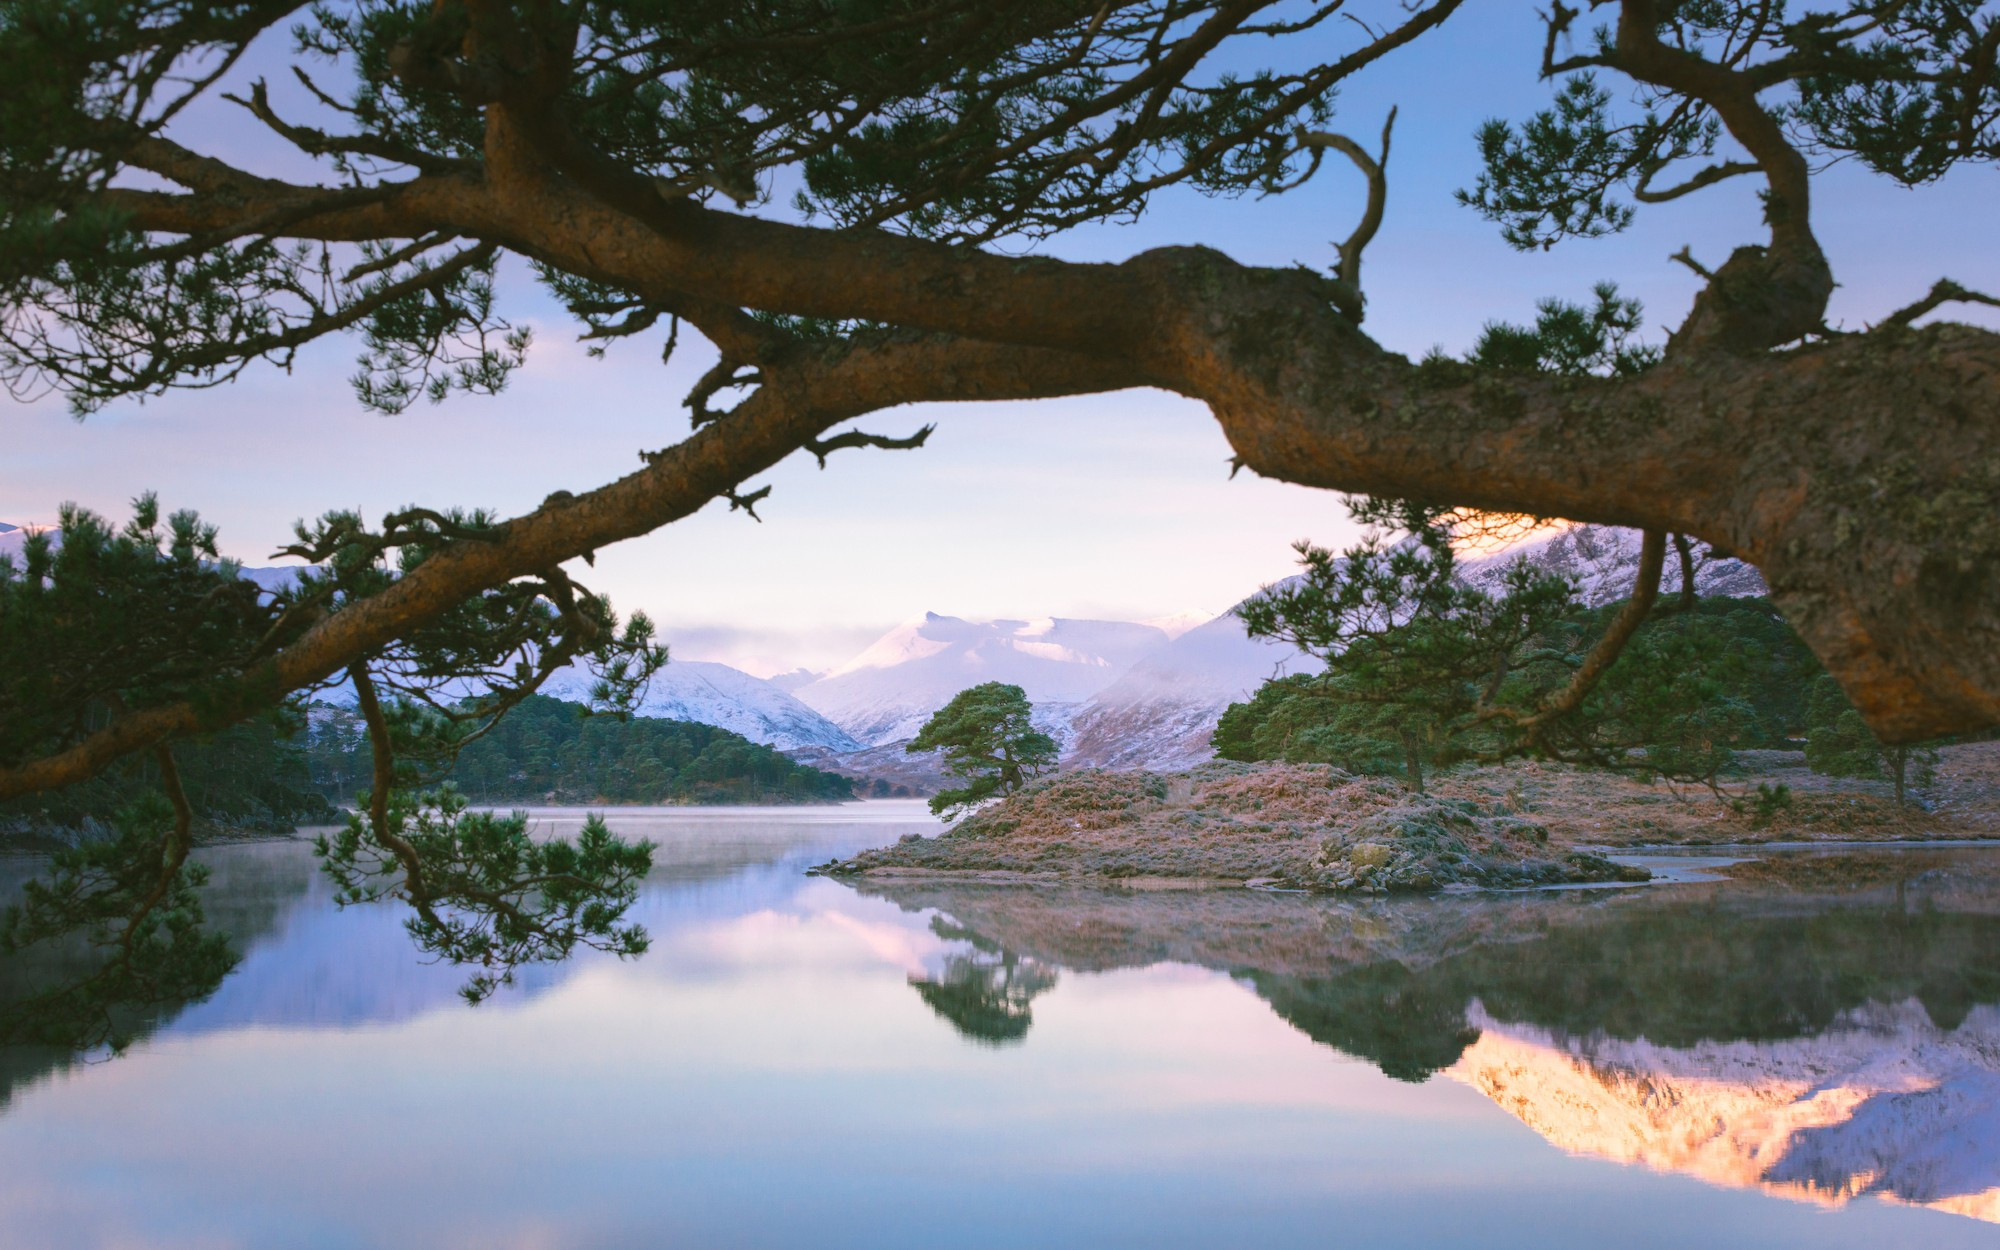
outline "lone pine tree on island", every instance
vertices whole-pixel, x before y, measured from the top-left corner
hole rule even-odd
[[[162,526],[150,503],[123,535],[80,515],[109,564],[33,555],[0,597],[0,799],[73,784],[139,756],[172,778],[172,746],[339,682],[354,689],[372,741],[368,833],[419,908],[453,902],[425,880],[425,847],[466,851],[451,835],[417,843],[396,833],[401,793],[571,660],[598,666],[602,704],[620,708],[663,656],[642,617],[624,622],[561,565],[724,500],[752,515],[771,490],[757,476],[793,454],[921,447],[847,423],[902,403],[1066,396],[1149,386],[1203,401],[1248,470],[1389,501],[1635,526],[1648,535],[1634,601],[1652,596],[1671,536],[1697,539],[1757,564],[1782,609],[1882,742],[1908,742],[2000,724],[2000,335],[1926,317],[1989,296],[1946,276],[1865,331],[1826,325],[1835,275],[1815,233],[1816,169],[1840,160],[1910,188],[2000,155],[2000,18],[1978,0],[1852,0],[1792,11],[1744,0],[1617,0],[1538,13],[1550,107],[1478,133],[1464,202],[1523,250],[1619,231],[1642,209],[1744,179],[1760,189],[1764,220],[1722,222],[1678,256],[1703,287],[1656,357],[1573,350],[1570,322],[1467,360],[1402,358],[1368,337],[1363,256],[1386,213],[1391,133],[1343,134],[1335,93],[1454,19],[1465,0],[1105,0],[1104,4],[946,0],[731,0],[681,5],[549,0],[153,0],[7,0],[0,4],[0,371],[17,396],[61,392],[79,413],[180,388],[212,386],[334,335],[360,343],[357,401],[378,411],[502,388],[531,347],[499,288],[503,256],[521,259],[598,349],[650,335],[667,350],[698,334],[719,358],[683,400],[693,429],[625,477],[508,519],[421,505],[369,522],[344,512],[302,524],[293,552],[321,571],[263,599],[214,586],[214,535],[189,514]],[[1276,195],[1351,164],[1363,188],[1331,269],[1247,266],[1208,246],[1154,248],[1114,264],[1022,255],[1033,241],[1141,212],[1165,188]],[[170,602],[193,610],[185,635],[89,650],[114,610],[127,622]],[[128,890],[143,914],[185,860],[185,809],[171,787],[164,877]],[[238,109],[262,140],[227,142],[184,122],[193,104]],[[246,85],[231,76],[257,41],[289,64]],[[1602,674],[1629,635],[1612,629],[1584,667]],[[502,901],[523,878],[493,865]],[[441,692],[489,690],[466,709]]]
[[[932,813],[949,818],[994,797],[1012,793],[1055,763],[1059,752],[1054,738],[1032,726],[1032,708],[1021,686],[989,681],[960,692],[928,720],[906,747],[907,752],[942,751],[945,772],[966,782],[964,786],[943,789],[930,799]]]

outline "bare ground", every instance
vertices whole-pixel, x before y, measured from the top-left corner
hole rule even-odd
[[[1889,782],[1830,778],[1809,772],[1800,752],[1745,751],[1745,775],[1728,780],[1723,800],[1700,788],[1680,788],[1567,765],[1526,762],[1454,771],[1431,786],[1438,795],[1467,799],[1524,815],[1544,825],[1564,844],[1627,847],[1646,845],[1756,844],[1777,841],[1927,840],[2000,837],[2000,741],[1944,747],[1935,783],[1913,791],[1899,807]],[[1759,784],[1790,791],[1788,806],[1760,814],[1755,807]]]

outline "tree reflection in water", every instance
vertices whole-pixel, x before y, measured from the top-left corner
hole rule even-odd
[[[907,909],[934,911],[933,930],[971,945],[937,981],[911,979],[928,1003],[978,1041],[1022,1041],[1030,1026],[1028,1002],[1063,969],[1091,972],[1177,961],[1229,972],[1313,1041],[1368,1060],[1397,1080],[1422,1081],[1441,1072],[1482,1092],[1560,1148],[1828,1204],[1866,1193],[2000,1222],[2000,946],[2000,900],[1988,850],[1882,856],[1833,895],[1741,885],[1366,903],[1245,891],[1161,892],[906,882],[858,883]]]
[[[932,918],[931,929],[946,941],[966,941],[973,949],[948,955],[938,977],[910,975],[909,982],[926,1004],[967,1039],[979,1044],[997,1047],[1024,1042],[1032,1022],[1032,999],[1055,986],[1059,971],[1054,964],[1006,950],[940,916]]]

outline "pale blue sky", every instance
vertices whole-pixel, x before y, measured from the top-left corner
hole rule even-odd
[[[690,520],[602,553],[587,579],[622,607],[648,610],[683,657],[723,659],[761,673],[836,663],[889,625],[927,610],[970,617],[1064,615],[1138,619],[1187,610],[1219,611],[1291,567],[1288,543],[1299,537],[1339,543],[1348,532],[1337,498],[1325,492],[1225,474],[1229,448],[1201,406],[1154,392],[1066,400],[903,409],[864,423],[887,434],[938,421],[932,443],[919,453],[842,452],[824,472],[801,454],[774,472],[761,526],[714,505]],[[538,335],[528,365],[500,398],[458,398],[389,419],[360,412],[345,383],[357,346],[342,340],[306,352],[290,376],[260,368],[230,387],[114,407],[77,424],[57,401],[7,405],[0,420],[0,520],[50,520],[65,499],[120,516],[133,494],[156,488],[168,507],[194,506],[221,525],[226,550],[259,564],[302,516],[352,506],[373,517],[409,502],[521,512],[555,489],[584,490],[636,468],[636,450],[661,446],[686,431],[680,397],[709,358],[688,348],[663,371],[653,342],[626,343],[601,362],[587,359],[562,316],[515,271],[502,294]],[[1466,349],[1488,318],[1527,319],[1542,295],[1580,296],[1605,277],[1644,300],[1657,341],[1694,294],[1693,276],[1664,258],[1685,243],[1710,263],[1760,234],[1749,181],[1642,212],[1629,234],[1526,256],[1506,249],[1492,227],[1450,199],[1476,175],[1472,130],[1488,114],[1520,117],[1548,98],[1535,76],[1541,30],[1527,3],[1477,0],[1438,31],[1348,85],[1335,125],[1372,141],[1390,104],[1400,105],[1386,225],[1368,255],[1369,330],[1395,350]],[[1916,298],[1940,275],[1990,290],[2000,286],[2000,253],[1991,226],[2000,173],[1978,168],[1912,193],[1844,165],[1819,178],[1815,219],[1842,285],[1832,305],[1835,323],[1862,324]],[[1045,248],[1066,257],[1113,260],[1162,243],[1208,243],[1248,263],[1326,265],[1359,208],[1358,178],[1331,161],[1316,181],[1279,199],[1220,201],[1170,194],[1140,223],[1080,231]],[[197,113],[180,135],[225,157],[269,149],[231,118]],[[1295,41],[1292,56],[1339,55],[1352,29],[1333,25]]]

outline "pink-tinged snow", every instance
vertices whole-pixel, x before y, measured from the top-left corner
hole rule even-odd
[[[1895,1005],[1872,1004],[1844,1014],[1821,1035],[1780,1041],[1708,1043],[1682,1048],[1600,1036],[1579,1037],[1495,1019],[1476,1003],[1468,1014],[1481,1036],[1445,1075],[1475,1088],[1565,1152],[1697,1177],[1715,1184],[1836,1207],[1863,1196],[2000,1223],[2000,1007],[1978,1006],[1952,1030],[1938,1027],[1915,1000]]]
[[[1019,685],[1034,704],[1079,704],[1105,687],[1142,655],[1168,640],[1164,630],[1146,624],[1049,618],[976,622],[928,613],[889,632],[855,658],[796,691],[799,698],[866,744],[879,745],[913,737],[927,718],[962,689],[992,681]]]
[[[784,750],[823,748],[840,753],[862,749],[861,745],[826,718],[774,684],[720,663],[674,660],[652,677],[638,710],[640,715],[708,724],[735,732],[750,740]],[[555,677],[544,691],[552,696],[578,700],[587,699],[590,678],[579,671]]]

